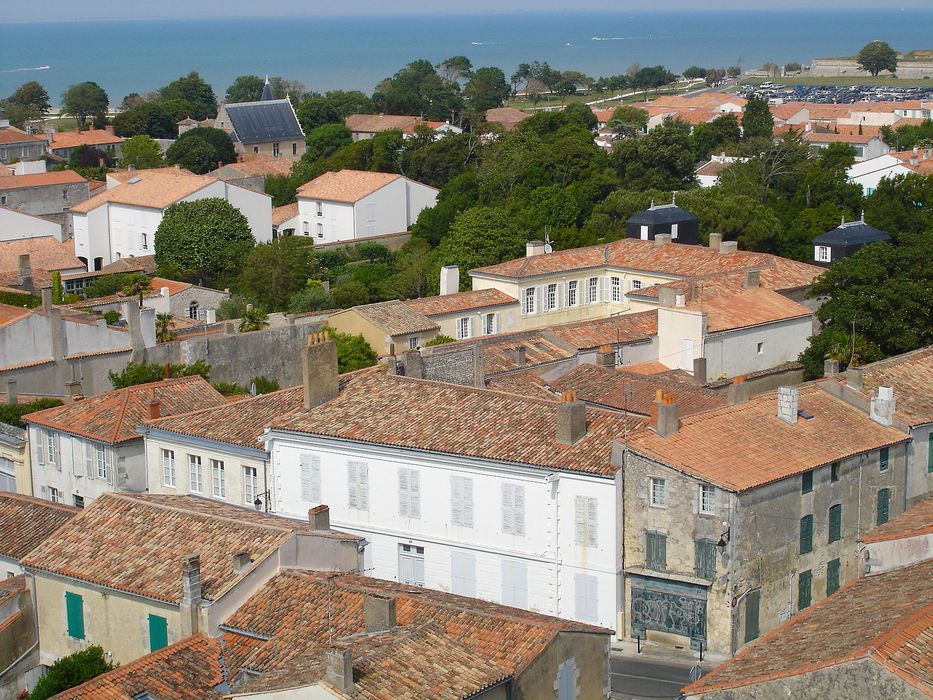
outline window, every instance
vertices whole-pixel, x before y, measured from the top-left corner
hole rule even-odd
[[[484,315],[484,319],[483,323],[484,327],[484,335],[490,335],[495,334],[497,329],[496,316],[495,312],[491,312]]]
[[[161,451],[163,478],[163,482],[164,486],[172,487],[176,487],[176,481],[175,458],[173,450],[162,449]]]
[[[597,498],[582,496],[576,496],[574,517],[575,531],[575,544],[587,547],[598,547],[598,529]]]
[[[829,525],[828,542],[831,543],[837,541],[841,538],[842,518],[842,504],[835,504],[829,508]]]
[[[519,608],[527,608],[527,565],[523,562],[507,559],[503,559],[501,563],[502,604]]]
[[[96,470],[98,478],[104,479],[108,479],[108,453],[107,448],[101,445],[95,445],[95,454]]]
[[[881,448],[879,455],[879,459],[880,471],[884,472],[888,471],[889,467],[889,447]]]
[[[7,197],[6,195],[2,195],[1,197],[0,195],[0,205],[6,205],[7,203]]]
[[[300,456],[300,481],[301,497],[303,501],[314,503],[320,503],[322,499],[321,492],[321,469],[320,456],[304,454]]]
[[[214,497],[225,498],[226,493],[225,482],[225,467],[223,461],[210,459],[212,478],[212,492]]]
[[[44,430],[43,432],[45,437],[46,455],[48,463],[55,465],[57,462],[57,456],[56,434],[50,430]]]
[[[799,554],[805,554],[812,551],[813,519],[813,515],[806,515],[800,519],[799,548]]]
[[[594,277],[595,278],[589,278],[587,284],[587,303],[596,303],[598,300],[598,287],[599,279]]]
[[[376,205],[372,203],[367,204],[367,215],[368,221],[374,221],[376,217],[375,216],[375,211]]]
[[[807,472],[806,472],[801,475],[801,494],[807,494],[813,492],[813,474],[812,470]]]
[[[278,142],[274,142],[273,145],[273,157],[278,158],[280,155],[280,145]]]
[[[159,616],[150,614],[148,616],[149,644],[150,652],[154,652],[167,646],[168,644],[168,637],[167,622],[166,618]]]
[[[348,504],[349,508],[363,511],[369,511],[368,497],[369,493],[368,486],[368,464],[361,462],[352,461],[348,463]]]
[[[472,479],[466,477],[452,476],[450,484],[451,492],[451,524],[468,528],[473,528],[473,486]]]
[[[409,350],[416,350],[419,346],[419,336],[410,336],[409,339]]]
[[[546,297],[546,305],[545,310],[550,311],[557,308],[557,283],[552,283],[547,286]]]
[[[574,617],[578,620],[594,623],[598,621],[598,579],[594,576],[576,573],[574,577],[575,609]]]
[[[318,239],[323,239],[324,237],[324,227],[322,223],[317,223],[316,228],[316,234]]]
[[[649,480],[649,493],[650,505],[656,507],[664,507],[666,503],[666,480],[662,478],[650,477]]]
[[[640,240],[649,240],[649,227],[646,225],[640,225]]]
[[[579,696],[577,685],[577,681],[578,671],[576,667],[575,660],[572,658],[558,665],[558,675],[556,683],[557,687],[557,700],[576,700]]]
[[[255,153],[259,153],[259,148],[258,146],[254,146],[253,148],[253,152]]]
[[[403,544],[399,546],[399,582],[408,585],[424,586],[425,581],[424,570],[424,547]]]
[[[523,303],[523,313],[527,315],[535,313],[536,290],[533,286],[524,290]]]
[[[575,280],[567,282],[567,307],[577,306],[577,294],[578,282]]]
[[[398,474],[399,516],[415,519],[420,519],[420,471],[408,468],[400,468]]]
[[[756,354],[761,355],[763,354],[763,347],[764,343],[762,342],[757,342]]]
[[[85,640],[85,631],[83,609],[83,596],[66,591],[65,596],[67,627],[67,633],[70,638]]]
[[[890,490],[886,488],[879,490],[877,494],[876,525],[882,525],[888,522],[889,518]]]
[[[470,552],[466,552],[455,550],[451,550],[451,592],[458,595],[462,595],[472,597],[476,597],[476,562],[475,555]]]
[[[188,318],[193,320],[197,320],[199,316],[199,304],[196,300],[189,303],[188,310]]]
[[[798,610],[803,610],[811,605],[812,572],[808,570],[800,573],[798,577]]]
[[[49,500],[55,503],[63,503],[63,499],[61,491],[54,487],[49,487]]]
[[[316,202],[316,216],[321,217],[323,217],[323,203],[321,202]]]
[[[826,595],[832,595],[840,586],[840,559],[836,558],[827,563]]]
[[[679,230],[679,225],[675,223],[671,225],[671,239],[674,240],[678,238]]]
[[[188,454],[189,480],[189,488],[192,493],[203,493],[202,462],[201,457],[196,455]]]
[[[746,596],[745,601],[745,631],[744,640],[746,643],[752,641],[758,637],[760,633],[759,628],[760,589],[749,592]]]
[[[695,575],[699,578],[707,579],[711,580],[715,578],[716,572],[716,543],[710,540],[699,540],[695,542]]]
[[[642,289],[642,284],[641,280],[633,279],[630,283],[630,291],[636,291]]]
[[[257,485],[257,470],[255,467],[245,466],[243,469],[244,472],[243,477],[244,481],[243,483],[244,501],[247,506],[253,506],[258,494]]]
[[[74,493],[73,498],[73,503],[76,508],[82,508],[83,510],[85,504],[84,497]]]
[[[297,155],[297,143],[292,142],[292,155],[295,156]]]
[[[148,237],[147,233],[141,233],[141,248],[144,249],[148,249]]]
[[[653,532],[646,532],[646,568],[662,572],[666,570],[666,536],[662,534]]]
[[[621,278],[614,276],[610,278],[611,285],[611,300],[614,302],[621,302]]]
[[[456,333],[457,339],[466,339],[470,337],[469,331],[470,331],[470,317],[463,317],[456,320]]]
[[[713,486],[708,484],[701,484],[699,488],[699,509],[701,513],[714,513],[715,495],[715,490]]]
[[[523,486],[512,484],[502,484],[502,534],[525,535],[524,490]]]
[[[302,222],[303,234],[306,236],[310,236],[310,223],[308,222]]]
[[[835,462],[831,464],[831,483],[836,483],[839,479],[839,472],[840,462]]]
[[[827,246],[816,246],[815,256],[815,260],[819,262],[831,262],[831,257],[830,248]]]

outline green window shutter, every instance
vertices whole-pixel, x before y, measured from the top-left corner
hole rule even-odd
[[[800,573],[798,579],[798,609],[802,610],[810,606],[811,602],[812,572],[808,570]]]
[[[829,536],[828,541],[831,543],[841,539],[842,511],[842,504],[836,504],[831,507],[829,511]]]
[[[646,534],[646,567],[653,570],[662,571],[666,570],[666,537],[658,533],[650,532]]]
[[[880,450],[880,471],[883,472],[887,471],[889,467],[889,448],[885,447]]]
[[[757,638],[760,633],[759,627],[760,589],[749,592],[745,599],[745,634],[744,641],[747,643]]]
[[[807,515],[800,519],[800,554],[805,554],[812,551],[813,517],[812,515]]]
[[[85,633],[83,613],[83,599],[81,595],[69,592],[65,592],[65,597],[68,634],[69,637],[77,639],[85,639]]]
[[[716,569],[716,548],[714,542],[707,540],[700,540],[695,542],[695,574],[698,578],[711,579],[715,579]]]
[[[826,592],[828,596],[832,594],[840,587],[840,559],[836,558],[828,562],[827,567],[827,575]]]
[[[877,497],[876,525],[881,525],[887,523],[889,519],[889,512],[890,490],[886,488],[878,490]]]
[[[150,652],[154,652],[167,646],[168,642],[167,620],[160,616],[150,614],[148,617]]]
[[[802,474],[801,479],[801,493],[804,494],[811,493],[813,489],[813,474],[812,470]]]
[[[928,437],[928,473],[933,473],[933,432],[931,432]]]

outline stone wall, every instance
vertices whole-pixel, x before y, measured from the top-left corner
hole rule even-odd
[[[870,76],[868,72],[861,69],[854,59],[830,58],[818,58],[813,60],[808,75],[813,77]],[[896,77],[904,79],[914,79],[933,78],[933,61],[898,61]],[[889,76],[889,73],[885,72],[880,76]],[[788,82],[792,82],[791,78]]]

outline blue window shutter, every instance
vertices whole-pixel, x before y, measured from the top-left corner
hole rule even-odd
[[[69,592],[65,592],[68,636],[77,639],[85,639],[85,633],[83,613],[83,599],[81,595]]]
[[[827,567],[827,596],[832,594],[840,587],[840,559],[836,558],[828,562]]]
[[[160,616],[150,614],[148,617],[150,646],[150,652],[154,652],[167,646],[168,642],[167,620]]]
[[[889,448],[885,447],[880,450],[879,463],[880,461],[880,471],[883,472],[887,471],[889,467]]]

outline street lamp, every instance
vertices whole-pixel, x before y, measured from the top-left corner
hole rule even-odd
[[[731,528],[727,528],[720,537],[719,541],[717,542],[716,546],[719,551],[722,556],[725,551],[727,545],[730,541],[731,537]],[[728,525],[727,523],[723,523],[724,527]]]
[[[267,490],[256,497],[253,503],[254,507],[256,511],[263,511],[268,513],[268,501],[271,494],[270,491]],[[263,501],[264,496],[267,500]]]

